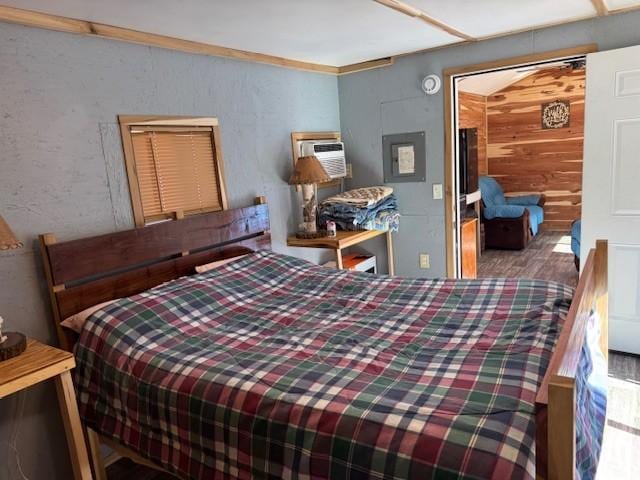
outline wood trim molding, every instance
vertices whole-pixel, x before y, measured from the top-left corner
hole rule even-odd
[[[632,11],[639,10],[640,10],[640,4],[638,5],[634,5],[626,7],[618,8],[614,10],[613,9],[609,9],[609,13],[610,15],[615,14],[627,13]]]
[[[222,57],[318,73],[332,74],[336,75],[340,72],[338,67],[294,60],[282,57],[235,49],[226,47],[187,40],[93,22],[0,5],[0,21],[19,24],[27,26],[78,34],[100,37],[179,51],[189,53]]]
[[[605,0],[591,0],[591,2],[596,10],[598,16],[605,16],[609,14],[609,9],[605,2]]]
[[[388,57],[384,58],[349,65],[338,67],[338,75],[343,75],[378,68],[394,65],[394,57]]]
[[[0,21],[27,26],[83,35],[93,36],[168,49],[189,53],[228,58],[323,74],[342,75],[393,65],[395,59],[410,55],[426,53],[452,47],[464,45],[473,41],[479,41],[503,37],[529,31],[537,30],[594,18],[595,14],[556,22],[479,37],[473,37],[451,26],[432,17],[427,13],[396,0],[373,0],[382,5],[423,21],[461,39],[461,41],[439,46],[400,53],[387,58],[366,61],[348,65],[338,66],[318,64],[198,42],[186,40],[88,21],[12,7],[0,5]],[[612,10],[607,9],[607,15],[625,13],[640,9],[639,5]],[[596,4],[605,0],[591,0]]]
[[[453,110],[453,77],[461,74],[480,72],[499,68],[510,67],[588,54],[598,51],[596,44],[588,44],[580,46],[546,52],[538,53],[481,63],[448,68],[443,70],[445,136],[444,178],[445,224],[445,241],[447,276],[456,277],[455,264],[454,233],[454,219],[455,215],[453,167],[454,163]]]
[[[145,226],[147,220],[158,220],[144,217],[141,193],[139,185],[132,138],[131,127],[207,127],[211,129],[211,140],[215,157],[217,180],[222,210],[228,209],[227,191],[224,174],[224,162],[222,154],[221,139],[218,119],[214,117],[164,116],[124,115],[118,115],[119,122],[130,195],[135,225],[139,227]],[[205,210],[197,213],[205,213],[211,210]],[[167,214],[160,217],[167,218]]]
[[[452,76],[443,75],[444,93],[445,149],[444,182],[445,193],[444,198],[445,222],[445,250],[446,272],[448,277],[454,278],[457,276],[454,244],[455,246],[454,223],[455,211],[453,199],[454,179],[453,174],[454,164],[453,160],[454,148],[453,130],[451,127],[454,117],[453,110],[455,102],[453,101]]]
[[[380,4],[404,14],[418,19],[453,36],[469,41],[473,41],[477,39],[433,17],[422,10],[405,3],[399,0],[373,0]]]
[[[456,67],[448,68],[443,71],[443,76],[450,76],[478,72],[500,68],[509,67],[539,62],[542,62],[574,56],[584,55],[598,51],[597,44],[588,44],[579,46],[545,52],[529,54],[516,57]]]

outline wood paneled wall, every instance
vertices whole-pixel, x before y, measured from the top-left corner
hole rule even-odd
[[[478,132],[478,167],[479,175],[487,175],[488,170],[487,157],[487,98],[481,95],[460,91],[458,94],[458,116],[459,128],[476,128]]]
[[[544,193],[546,197],[544,228],[550,230],[568,231],[573,220],[579,218],[581,214],[585,81],[585,69],[554,68],[537,72],[487,97],[488,155],[488,174],[496,179],[508,194]],[[541,104],[555,100],[570,100],[570,123],[568,127],[556,129],[541,129]]]

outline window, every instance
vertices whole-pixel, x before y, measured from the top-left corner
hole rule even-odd
[[[224,210],[227,206],[219,132],[217,119],[211,118],[119,116],[128,178],[135,222],[137,226],[172,217],[213,211]]]

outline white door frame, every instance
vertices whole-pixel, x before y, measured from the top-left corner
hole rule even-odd
[[[457,149],[457,113],[458,103],[455,83],[457,79],[469,75],[558,61],[580,58],[597,51],[597,44],[587,44],[582,46],[539,53],[482,63],[450,68],[443,70],[444,97],[445,147],[444,169],[445,175],[445,196],[444,200],[445,216],[445,236],[447,276],[453,278],[460,278],[460,249],[456,247],[459,243],[459,214],[458,210]]]

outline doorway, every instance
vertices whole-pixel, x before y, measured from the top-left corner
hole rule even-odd
[[[448,276],[473,278],[479,273],[485,276],[519,276],[521,271],[531,273],[531,266],[526,263],[536,256],[555,257],[557,253],[565,253],[566,263],[572,264],[570,231],[572,222],[580,217],[581,166],[574,163],[582,160],[582,137],[584,97],[584,59],[586,54],[596,50],[594,45],[580,47],[446,70],[444,74],[446,143],[445,148],[445,215]],[[534,234],[542,233],[531,243],[539,252],[524,249],[535,236],[524,231],[518,232],[524,222],[485,222],[488,211],[484,212],[479,183],[489,182],[508,197],[536,194],[542,198],[549,197],[550,206],[545,209],[532,206],[519,209],[536,221]],[[574,106],[574,126],[552,123],[563,120],[562,110]],[[568,271],[565,265],[557,281],[577,280],[577,272],[571,264]],[[547,99],[550,124],[545,126],[545,117],[541,113]],[[482,252],[485,243],[498,249],[505,248],[513,250],[493,250]],[[556,163],[560,172],[555,175],[551,169]],[[507,269],[491,268],[490,262]],[[509,270],[509,262],[520,267]],[[546,141],[550,139],[560,141],[554,145]],[[503,235],[503,229],[509,230],[512,235]],[[549,148],[559,148],[556,155]]]

